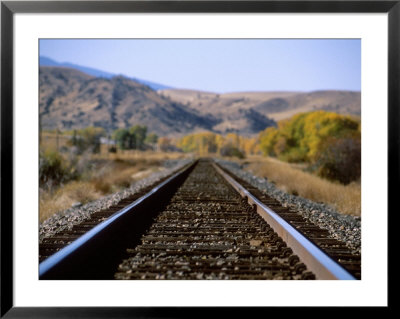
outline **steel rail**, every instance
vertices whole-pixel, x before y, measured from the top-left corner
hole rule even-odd
[[[213,163],[215,168],[225,179],[232,186],[244,197],[246,197],[250,205],[255,205],[257,209],[257,213],[261,216],[288,245],[307,267],[311,271],[314,273],[317,279],[326,280],[357,280],[351,274],[318,247],[299,232],[292,226],[271,209],[260,201],[225,172],[217,165]]]
[[[155,187],[150,191],[141,197],[112,215],[106,220],[97,225],[93,228],[77,239],[54,254],[50,256],[39,264],[39,279],[43,279],[51,271],[66,262],[78,251],[83,249],[86,245],[100,236],[107,230],[115,226],[116,223],[121,221],[121,219],[146,201],[152,201],[156,194],[163,192],[167,186],[191,169],[197,161],[194,162],[181,169],[166,180]],[[84,260],[78,260],[77,262],[82,265],[86,264]]]

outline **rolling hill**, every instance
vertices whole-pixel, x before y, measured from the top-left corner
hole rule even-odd
[[[271,125],[275,125],[274,121],[252,109],[240,109],[227,113],[220,113],[210,109],[208,112],[201,112],[182,103],[161,95],[147,86],[122,76],[116,76],[111,78],[95,77],[71,68],[53,66],[39,68],[39,105],[41,125],[43,129],[57,129],[66,130],[83,128],[89,126],[99,126],[109,130],[124,127],[128,127],[138,124],[147,126],[149,132],[154,132],[161,136],[180,136],[190,133],[201,131],[211,131],[219,133],[235,132],[242,135],[253,135]]]
[[[234,113],[240,110],[250,110],[255,111],[267,117],[277,121],[290,117],[297,113],[318,110],[325,110],[348,115],[361,116],[361,93],[350,91],[328,91],[300,92],[240,92],[221,94],[190,90],[169,89],[158,91],[162,96],[167,97],[174,101],[185,104],[189,108],[196,110],[201,113],[207,113],[213,110],[222,116]]]

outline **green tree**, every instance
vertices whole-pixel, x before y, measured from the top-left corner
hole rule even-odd
[[[122,150],[127,149],[130,147],[130,135],[128,130],[124,128],[120,128],[120,129],[115,130],[113,134],[113,138],[116,142],[119,148],[122,149]]]
[[[144,145],[146,137],[147,131],[147,126],[135,125],[129,129],[130,139],[130,148],[133,149],[144,149]]]

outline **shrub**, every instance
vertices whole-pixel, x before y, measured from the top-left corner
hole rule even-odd
[[[319,176],[332,180],[337,180],[344,184],[348,184],[353,181],[358,180],[361,176],[361,143],[360,139],[354,138],[330,138],[325,141],[323,149],[317,157],[316,164],[318,168],[317,172]]]
[[[39,181],[40,187],[50,187],[55,184],[59,184],[64,182],[72,178],[70,171],[66,162],[60,154],[59,152],[52,150],[47,150],[43,152],[40,152],[39,159]]]

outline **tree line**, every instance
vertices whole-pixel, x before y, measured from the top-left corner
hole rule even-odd
[[[121,128],[114,131],[111,136],[107,133],[105,129],[100,127],[89,127],[82,129],[69,132],[72,136],[68,145],[76,147],[79,154],[88,151],[94,153],[100,152],[101,138],[106,138],[109,145],[109,150],[115,152],[117,147],[122,150],[127,150],[131,149],[138,150],[144,150],[157,144],[158,136],[154,133],[147,133],[147,126],[137,125],[128,128]],[[115,142],[115,146],[113,146]]]
[[[218,154],[222,156],[226,156],[244,158],[246,154],[250,155],[259,153],[258,138],[249,138],[238,135],[234,133],[229,133],[224,136],[220,134],[209,132],[201,132],[188,135],[179,140],[177,144],[180,149],[185,152],[194,152],[201,155],[212,154]]]
[[[68,144],[76,147],[79,154],[88,151],[95,153],[100,151],[101,137],[106,138],[109,143],[109,151],[126,150],[136,150],[157,149],[164,152],[173,151],[178,151],[203,155],[216,155],[243,158],[249,155],[258,154],[277,158],[287,162],[308,164],[308,170],[314,172],[320,176],[346,184],[361,177],[361,124],[359,120],[353,117],[325,111],[314,111],[295,115],[291,118],[279,121],[276,127],[268,127],[256,137],[244,137],[234,133],[224,135],[211,132],[202,132],[190,134],[178,139],[173,139],[169,137],[159,137],[154,133],[148,133],[147,127],[143,125],[136,125],[129,128],[120,128],[109,134],[101,127],[90,127],[70,132],[71,138]]]
[[[268,127],[256,137],[248,138],[232,133],[222,135],[210,132],[204,132],[191,134],[184,137],[177,142],[177,146],[184,152],[194,152],[200,155],[214,154],[242,158],[248,155],[258,154],[278,158],[286,162],[307,164],[307,170],[327,179],[338,181],[344,184],[360,179],[361,175],[361,125],[360,120],[353,117],[325,111],[312,111],[298,114],[289,119],[282,120],[277,123],[277,127]]]

